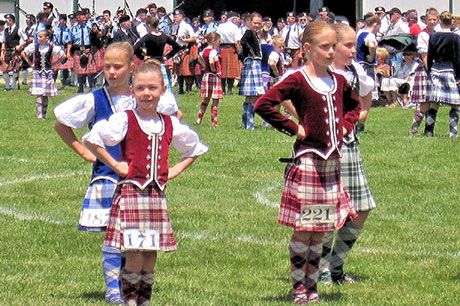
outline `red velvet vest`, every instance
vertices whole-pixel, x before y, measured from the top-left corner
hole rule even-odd
[[[164,190],[168,178],[169,166],[168,162],[169,148],[172,138],[173,127],[170,116],[159,114],[162,125],[162,129],[160,133],[154,134],[148,134],[143,131],[138,118],[133,110],[127,110],[128,120],[128,129],[124,140],[120,143],[121,149],[121,160],[127,162],[129,166],[127,177],[119,183],[132,183],[142,189],[154,181],[160,190]]]
[[[209,48],[205,48],[207,49],[204,49],[202,56],[204,60],[205,64],[204,71],[206,73],[213,73],[215,72],[212,72],[209,60],[209,58],[210,52],[214,49]],[[220,64],[220,61],[216,61],[215,64],[216,71],[215,74],[220,73],[222,72]]]

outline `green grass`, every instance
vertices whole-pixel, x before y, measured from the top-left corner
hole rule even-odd
[[[284,168],[277,158],[290,156],[293,140],[282,134],[263,127],[259,117],[254,132],[240,129],[241,96],[228,96],[221,103],[218,129],[211,126],[208,111],[201,126],[193,124],[200,101],[196,92],[179,98],[185,121],[198,131],[202,139],[211,149],[180,177],[168,183],[169,210],[178,245],[178,252],[159,254],[152,305],[291,305],[290,271],[287,243],[292,230],[277,224],[278,208],[272,205],[280,200]],[[359,280],[357,284],[319,288],[324,305],[458,305],[460,300],[460,212],[458,184],[460,177],[460,139],[448,139],[448,108],[439,111],[435,138],[408,137],[413,112],[399,109],[372,108],[365,132],[360,138],[367,175],[379,208],[371,213],[362,235],[350,255],[345,269]],[[101,269],[101,246],[104,234],[78,231],[77,225],[81,203],[90,179],[91,166],[74,154],[59,138],[53,129],[54,119],[52,109],[55,104],[74,93],[72,87],[51,100],[49,120],[39,121],[35,118],[34,101],[25,90],[1,93],[0,98],[0,224],[2,235],[0,242],[0,305],[104,305],[104,285]],[[177,152],[171,152],[171,163],[179,159]],[[86,131],[78,131],[79,137]]]

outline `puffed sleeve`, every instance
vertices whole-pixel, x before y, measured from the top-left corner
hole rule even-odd
[[[54,45],[53,47],[52,54],[57,57],[59,58],[63,56],[64,55],[64,51],[62,47],[60,46],[58,46]]]
[[[109,146],[113,146],[121,142],[125,137],[127,132],[128,124],[128,117],[126,112],[120,112],[114,114],[110,116],[108,120],[102,120],[97,122],[93,127],[91,131],[84,135],[82,139],[91,143],[97,145],[101,147]]]
[[[189,157],[200,156],[208,151],[208,147],[200,142],[199,135],[188,126],[182,123],[175,117],[171,115],[171,119],[173,127],[173,132],[172,145],[180,152],[181,152],[183,157]]]
[[[359,82],[359,94],[361,97],[366,96],[374,89],[375,85],[375,81],[369,76],[368,76],[361,65],[354,61],[352,63],[357,73]]]
[[[72,128],[82,128],[86,126],[94,120],[95,116],[95,108],[94,95],[91,93],[86,93],[88,94],[77,95],[67,100],[62,102],[54,108],[54,113],[56,117],[57,121],[63,124]]]

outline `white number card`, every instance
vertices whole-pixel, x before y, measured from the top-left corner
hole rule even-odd
[[[160,244],[159,240],[160,236],[159,232],[155,230],[150,230],[128,229],[123,230],[124,247],[127,249],[150,250],[159,250]]]
[[[104,209],[87,209],[87,208],[82,210],[80,217],[79,223],[81,226],[90,227],[103,227],[108,225],[108,223],[110,212],[110,208]]]
[[[336,206],[332,205],[309,205],[302,208],[301,220],[301,224],[304,225],[320,223],[323,224],[334,223],[336,218]]]

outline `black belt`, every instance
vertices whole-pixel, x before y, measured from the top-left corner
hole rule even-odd
[[[220,47],[235,47],[235,44],[231,43],[222,43],[221,42]]]

